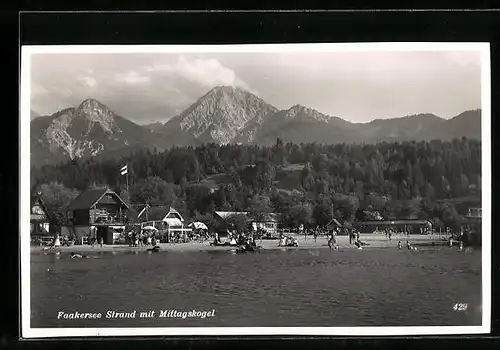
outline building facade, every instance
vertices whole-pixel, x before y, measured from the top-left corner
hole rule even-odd
[[[264,220],[259,222],[255,221],[251,222],[252,231],[256,231],[260,229],[264,231],[270,235],[278,235],[278,214],[274,213],[264,214]],[[228,221],[229,218],[236,216],[243,216],[246,218],[250,217],[248,212],[239,212],[219,211],[215,211],[214,216],[215,220],[218,222],[219,234],[223,235],[229,230],[233,228]]]
[[[461,221],[460,226],[462,238],[466,244],[475,245],[482,245],[482,208],[474,207],[475,208],[470,207],[468,213]]]
[[[160,234],[165,236],[165,240],[169,241],[173,236],[178,234],[183,235],[191,233],[193,229],[187,227],[184,217],[175,209],[168,206],[154,206],[144,205],[139,208],[135,219],[140,225],[141,229],[148,226],[151,226],[159,230]]]
[[[127,219],[126,215],[129,207],[116,193],[106,188],[100,189],[92,189],[81,193],[74,201],[70,203],[66,209],[67,218],[69,225],[65,228],[67,233],[69,233],[79,241],[83,242],[86,237],[93,239],[102,240],[104,244],[113,244],[116,239],[123,233]]]
[[[48,211],[39,194],[31,196],[31,202],[30,225],[30,232],[31,236],[37,236],[48,235],[50,231],[50,216]]]

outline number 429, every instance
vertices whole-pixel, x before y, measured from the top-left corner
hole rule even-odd
[[[453,306],[453,310],[458,311],[463,311],[467,310],[467,308],[468,304],[466,303],[458,303]]]

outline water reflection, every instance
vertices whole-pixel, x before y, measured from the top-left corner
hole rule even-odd
[[[192,326],[320,326],[469,325],[480,324],[481,280],[481,253],[477,250],[468,253],[437,247],[423,247],[417,252],[392,249],[366,249],[361,252],[348,249],[333,251],[327,249],[307,250],[264,251],[258,254],[237,254],[233,251],[214,251],[178,253],[161,251],[155,254],[148,254],[144,251],[122,252],[92,252],[95,259],[69,259],[69,255],[62,253],[58,257],[54,254],[33,253],[31,257],[33,327],[55,327]],[[58,310],[102,311],[116,309],[216,309],[216,317],[204,319],[96,320],[91,325],[85,320],[74,320],[71,324],[54,318]],[[450,308],[458,300],[471,305],[465,313],[459,315]],[[407,310],[419,310],[418,314]]]

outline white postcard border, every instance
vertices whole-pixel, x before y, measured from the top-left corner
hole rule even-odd
[[[210,336],[233,335],[296,335],[339,336],[391,336],[426,335],[483,334],[491,331],[491,216],[491,187],[491,98],[490,43],[443,43],[433,42],[431,43],[381,43],[303,44],[259,44],[237,45],[86,45],[22,46],[21,51],[20,153],[20,206],[21,298],[20,309],[22,338],[41,338],[95,336],[184,336],[205,335]],[[198,327],[180,328],[176,327],[100,328],[31,328],[30,321],[31,312],[30,295],[30,245],[29,224],[30,212],[29,208],[30,198],[30,134],[31,54],[43,54],[118,53],[122,54],[141,53],[174,53],[259,52],[365,52],[385,52],[420,51],[475,51],[481,53],[481,98],[482,166],[482,211],[483,215],[482,232],[490,232],[482,237],[482,326],[368,327]]]

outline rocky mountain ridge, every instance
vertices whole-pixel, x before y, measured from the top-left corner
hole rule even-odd
[[[379,119],[366,123],[352,123],[338,117],[326,115],[314,109],[296,104],[286,110],[279,110],[259,97],[241,88],[219,86],[210,90],[179,115],[174,117],[164,124],[156,123],[142,126],[116,114],[103,104],[93,99],[84,100],[80,105],[59,111],[50,116],[41,116],[31,120],[31,155],[32,163],[38,165],[70,159],[100,155],[107,153],[123,154],[128,149],[135,149],[143,147],[155,147],[160,150],[174,146],[195,145],[212,142],[222,144],[234,143],[266,145],[275,143],[278,137],[285,142],[350,143],[366,143],[438,139],[447,140],[458,137],[481,138],[481,110],[466,111],[451,119],[446,120],[432,114],[420,114],[391,119]]]

